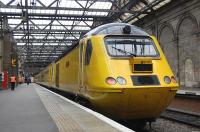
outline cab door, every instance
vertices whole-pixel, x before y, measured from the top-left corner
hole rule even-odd
[[[84,89],[84,61],[85,47],[85,41],[81,41],[80,43],[79,54],[79,93],[83,93]]]
[[[56,74],[55,83],[57,88],[59,88],[59,64],[60,63],[56,64]]]
[[[80,62],[79,69],[79,93],[83,93],[82,94],[86,92],[86,86],[88,86],[87,70],[89,65],[90,65],[90,61],[92,53],[92,44],[90,39],[89,39],[85,41],[83,41],[80,45],[80,50],[79,54],[80,52],[79,61]]]

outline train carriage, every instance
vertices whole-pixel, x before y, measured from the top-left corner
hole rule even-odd
[[[111,23],[96,28],[87,33],[79,42],[71,48],[67,50],[65,54],[55,62],[50,65],[43,71],[36,76],[38,83],[42,83],[41,76],[45,76],[49,78],[47,83],[45,85],[59,89],[68,92],[86,99],[91,103],[96,110],[114,119],[141,120],[150,121],[155,118],[159,117],[160,113],[164,111],[174,97],[179,86],[165,57],[155,37],[149,35],[141,29],[132,25],[121,23]],[[47,70],[49,74],[46,74]]]

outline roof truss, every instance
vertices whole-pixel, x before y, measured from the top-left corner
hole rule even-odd
[[[45,64],[41,66],[43,66],[50,63],[63,53],[63,51],[78,41],[80,37],[91,29],[98,25],[110,22],[129,22],[131,23],[137,20],[146,15],[153,10],[155,10],[158,5],[163,2],[168,2],[171,0],[66,0],[48,0],[48,2],[41,0],[2,0],[0,3],[0,30],[2,35],[6,32],[10,32],[14,34],[15,41],[17,44],[17,48],[20,59],[25,63],[29,65],[39,66],[39,64]]]

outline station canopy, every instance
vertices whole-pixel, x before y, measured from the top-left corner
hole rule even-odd
[[[65,50],[74,44],[86,33],[93,28],[100,25],[113,22],[123,22],[132,24],[142,18],[166,4],[172,0],[1,0],[0,3],[1,36],[6,32],[12,32],[16,43],[19,60],[24,66],[43,67],[49,64],[63,54]]]

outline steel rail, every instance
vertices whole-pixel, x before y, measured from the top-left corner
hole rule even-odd
[[[198,115],[187,112],[180,111],[172,109],[167,109],[166,111],[162,113],[160,117],[166,119],[171,120],[177,122],[183,123],[189,125],[199,128],[200,128],[200,115]]]

